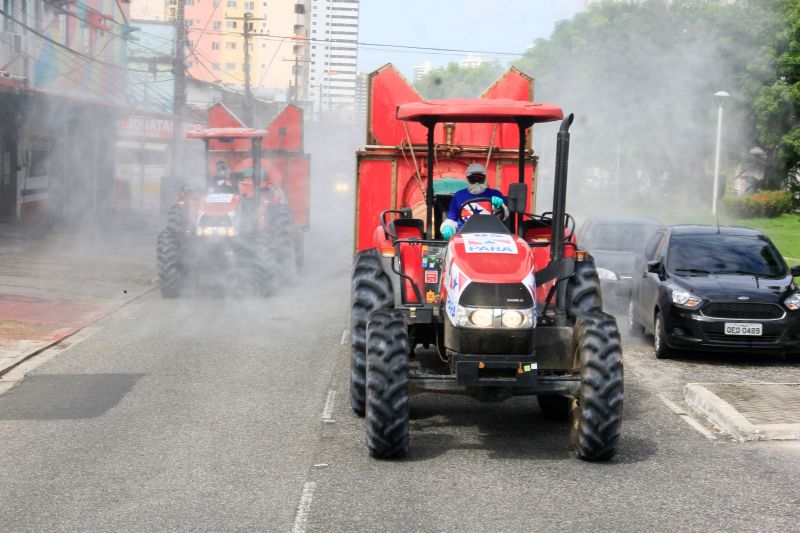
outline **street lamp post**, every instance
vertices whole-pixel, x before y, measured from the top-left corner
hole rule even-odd
[[[716,140],[714,175],[713,192],[712,211],[712,215],[717,215],[717,210],[718,187],[720,162],[721,136],[723,113],[723,105],[724,99],[731,95],[724,91],[719,91],[714,95],[718,103],[718,118]]]

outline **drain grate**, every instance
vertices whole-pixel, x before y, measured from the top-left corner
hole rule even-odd
[[[734,408],[753,425],[770,424],[800,424],[800,384],[794,383],[789,384],[769,383],[740,383],[738,384],[706,384],[705,387]]]

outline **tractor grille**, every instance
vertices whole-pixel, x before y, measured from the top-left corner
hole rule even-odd
[[[746,319],[759,320],[780,319],[785,315],[784,310],[779,306],[775,304],[753,303],[710,303],[702,308],[702,314],[708,317],[714,318],[731,319]]]

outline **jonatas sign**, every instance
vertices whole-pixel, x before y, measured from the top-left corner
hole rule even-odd
[[[117,129],[119,137],[126,138],[141,138],[168,140],[172,139],[173,124],[171,119],[143,117],[123,117],[118,120]],[[184,137],[186,132],[196,129],[202,125],[194,123],[183,122]]]

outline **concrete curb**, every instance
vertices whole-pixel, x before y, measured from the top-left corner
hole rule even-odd
[[[31,358],[58,344],[89,326],[102,320],[127,305],[145,296],[156,289],[157,287],[151,286],[131,297],[107,308],[96,314],[96,315],[48,341],[39,345],[29,352],[23,352],[19,356],[0,364],[0,377],[6,378],[8,374],[20,365]]]
[[[762,440],[793,440],[800,439],[800,424],[766,424],[754,425],[736,409],[707,388],[706,385],[721,385],[719,384],[710,384],[690,383],[685,386],[684,391],[685,402],[696,411],[704,416],[739,442]]]

